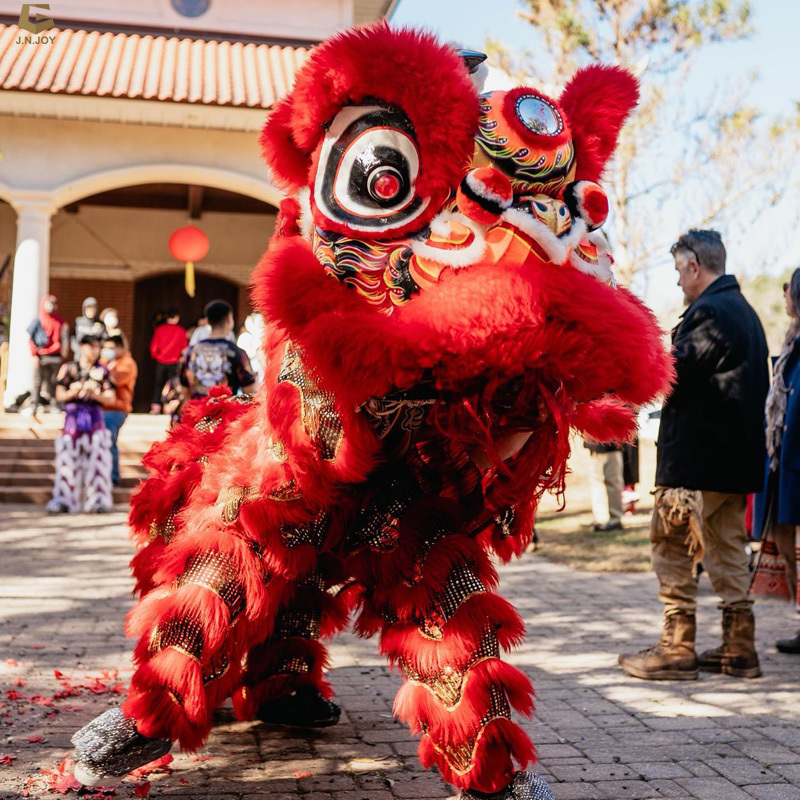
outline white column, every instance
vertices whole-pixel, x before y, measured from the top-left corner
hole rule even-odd
[[[17,213],[17,236],[12,278],[12,288],[9,342],[9,363],[7,387],[3,400],[5,405],[11,404],[18,395],[32,388],[34,367],[29,345],[28,326],[38,314],[40,300],[49,291],[50,233],[51,218],[56,209],[50,197],[27,197],[16,202],[12,199],[12,204]]]

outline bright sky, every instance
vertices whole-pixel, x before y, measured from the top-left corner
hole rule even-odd
[[[711,47],[701,55],[692,75],[689,90],[690,95],[703,96],[720,81],[757,72],[760,78],[749,101],[768,114],[789,115],[800,100],[800,3],[795,0],[751,0],[755,33],[745,41]],[[455,40],[477,49],[481,48],[487,37],[497,38],[515,49],[531,46],[530,27],[516,15],[521,5],[515,0],[401,0],[392,17],[393,23],[428,27],[447,40]],[[679,290],[673,287],[672,261],[666,258],[664,264],[653,270],[645,298],[655,306],[675,304]],[[784,256],[778,258],[773,269],[777,271],[800,264],[800,233],[794,224],[798,205],[796,200],[792,206],[775,215],[771,224],[794,228]],[[748,262],[752,261],[747,249],[759,247],[758,241],[751,241],[741,252],[729,254],[729,271],[736,273],[747,272]],[[769,235],[769,231],[759,230],[753,238]]]

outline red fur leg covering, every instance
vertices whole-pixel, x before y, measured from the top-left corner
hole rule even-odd
[[[324,677],[329,661],[326,647],[320,642],[320,638],[328,638],[343,629],[347,623],[349,608],[344,599],[327,591],[338,573],[337,565],[325,563],[330,559],[322,558],[320,568],[285,593],[287,601],[277,617],[272,635],[248,653],[241,686],[233,695],[234,708],[238,719],[247,720],[255,718],[261,704],[290,693],[304,686],[314,686],[325,699],[332,697],[333,689]]]
[[[490,590],[496,586],[496,574],[485,552],[463,537],[451,536],[443,539],[423,557],[421,577],[415,584],[397,582],[387,587],[388,574],[378,566],[373,571],[372,578],[381,577],[381,583],[368,586],[363,603],[361,629],[368,630],[378,615],[383,619],[380,644],[382,652],[403,671],[406,681],[395,699],[395,714],[408,723],[413,733],[424,733],[418,752],[424,767],[437,766],[445,779],[458,787],[490,793],[503,789],[513,778],[516,762],[524,767],[535,758],[534,747],[522,729],[510,719],[512,709],[529,716],[533,709],[533,688],[528,678],[514,667],[500,660],[500,652],[520,642],[525,628],[518,614],[508,602]],[[391,555],[380,560],[395,560]]]
[[[266,576],[260,555],[247,540],[212,529],[200,534],[187,531],[165,548],[158,570],[154,574],[158,585],[128,614],[127,635],[140,637],[133,656],[137,666],[123,710],[136,721],[139,730],[144,736],[169,738],[179,741],[184,749],[193,750],[200,746],[210,731],[213,710],[241,681],[241,659],[249,649],[268,634],[282,599],[286,584],[279,576]]]

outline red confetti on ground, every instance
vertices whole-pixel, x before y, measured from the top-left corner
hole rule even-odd
[[[299,779],[303,778],[310,777],[310,772],[301,772],[297,769],[295,772],[297,778]]]
[[[213,756],[207,755],[203,756],[197,755],[192,755],[194,756],[189,756],[189,760],[196,762],[201,762],[211,760]]]
[[[44,741],[44,737],[40,736],[31,736],[26,740],[30,743],[39,743]]]
[[[11,658],[7,658],[5,663],[9,666],[19,666],[19,664],[15,659]]]
[[[189,781],[184,778],[179,778],[179,784],[184,785],[188,785],[189,783]]]
[[[13,685],[16,686],[23,687],[27,685],[27,681],[26,681],[20,677],[16,677],[13,682]]]
[[[72,791],[79,791],[83,785],[73,776],[74,760],[67,758],[56,766],[49,769],[43,769],[35,776],[29,778],[28,785],[29,789],[42,790],[48,790],[52,793],[66,794]],[[24,796],[30,796],[24,792]]]
[[[135,796],[142,798],[146,798],[148,797],[151,785],[149,782],[145,782],[145,783],[137,785],[134,790]]]
[[[6,754],[0,756],[0,765],[7,766],[12,765],[13,761],[17,759],[17,755]]]
[[[29,645],[29,649],[36,650],[41,650],[45,649],[45,645],[41,644],[36,644],[32,645]]]
[[[15,700],[24,699],[24,696],[19,692],[10,688],[6,693],[7,700]]]
[[[169,766],[174,759],[172,755],[168,753],[160,758],[134,770],[129,774],[135,778],[142,778],[156,771],[161,771],[168,774],[172,771]]]

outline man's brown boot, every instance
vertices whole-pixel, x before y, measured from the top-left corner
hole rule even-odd
[[[694,647],[696,628],[695,614],[679,611],[665,616],[664,629],[660,641],[655,647],[632,654],[624,654],[619,657],[619,664],[628,674],[642,679],[659,680],[695,680],[698,676],[698,666]]]
[[[759,661],[754,642],[755,622],[752,608],[724,608],[722,622],[722,646],[701,653],[698,661],[700,669],[710,672],[722,673],[737,677],[754,678],[761,676]]]

